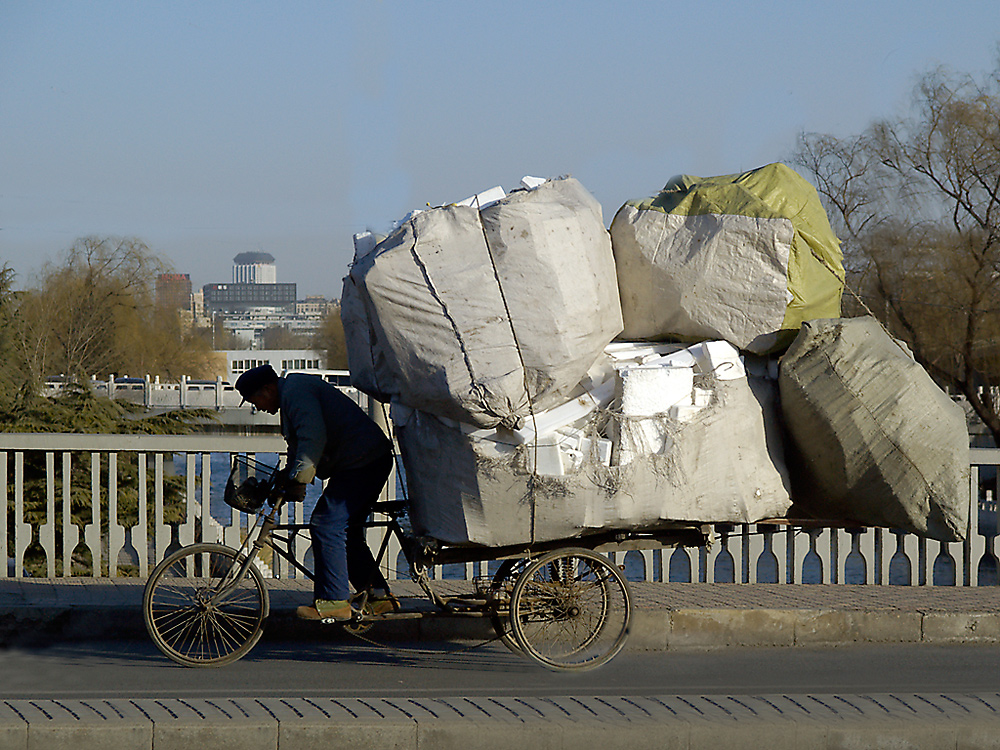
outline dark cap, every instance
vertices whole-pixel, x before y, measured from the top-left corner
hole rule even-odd
[[[270,364],[267,364],[249,369],[239,376],[235,384],[235,388],[241,395],[245,401],[254,396],[260,388],[270,383],[278,381],[278,376]]]

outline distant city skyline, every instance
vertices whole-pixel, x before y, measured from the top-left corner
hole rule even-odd
[[[138,237],[198,287],[228,279],[233,256],[262,251],[277,259],[280,281],[296,281],[302,294],[338,298],[353,255],[352,234],[370,229],[383,235],[410,210],[453,202],[498,185],[510,190],[524,176],[574,175],[600,202],[607,223],[626,200],[653,194],[678,172],[706,176],[738,172],[789,158],[800,132],[858,133],[875,119],[901,114],[918,76],[937,66],[979,75],[994,67],[998,37],[996,0],[947,4],[928,0],[742,4],[714,0],[684,5],[616,0],[488,3],[306,0],[285,4],[182,0],[54,2],[7,0],[0,7],[0,262],[13,266],[20,286],[83,236]]]

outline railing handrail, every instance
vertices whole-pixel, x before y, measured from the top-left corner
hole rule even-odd
[[[192,433],[180,435],[117,434],[107,433],[0,433],[0,450],[80,451],[95,450],[101,451],[176,452],[282,452],[286,446],[283,438],[276,434],[242,435]],[[1000,448],[971,447],[970,452],[970,464],[1000,464]]]
[[[253,435],[201,434],[165,435],[86,433],[0,433],[0,451],[36,450],[49,452],[68,451],[91,451],[170,452],[196,453],[207,452],[284,452],[286,447],[284,439],[277,434]]]

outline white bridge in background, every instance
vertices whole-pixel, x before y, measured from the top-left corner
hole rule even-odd
[[[177,382],[164,382],[148,376],[144,378],[114,377],[104,380],[93,379],[87,384],[96,395],[140,405],[152,413],[181,409],[203,409],[213,411],[219,423],[226,425],[275,428],[280,422],[277,416],[258,411],[250,404],[245,402],[232,384],[221,377],[211,380],[192,379],[184,376]],[[333,383],[359,403],[367,399],[350,386],[350,376],[347,371],[314,369],[302,370],[280,370],[282,375],[292,372],[300,372],[317,375]],[[57,395],[65,385],[59,377],[46,380],[44,394]]]

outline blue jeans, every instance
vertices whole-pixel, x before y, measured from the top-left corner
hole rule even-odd
[[[392,455],[388,453],[364,467],[337,472],[330,477],[310,517],[310,525],[314,563],[314,599],[347,600],[350,594],[349,582],[358,591],[370,588],[389,590],[388,583],[378,568],[365,539],[365,523],[385,484],[392,467]]]

